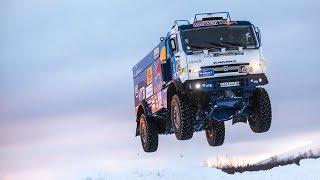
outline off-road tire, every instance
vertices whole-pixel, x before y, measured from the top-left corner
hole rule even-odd
[[[145,152],[154,152],[157,150],[158,146],[158,126],[156,121],[154,118],[150,117],[147,118],[144,114],[142,114],[139,119],[140,127],[139,127],[142,146]]]
[[[224,143],[225,135],[225,125],[224,121],[220,121],[218,122],[214,122],[210,123],[205,131],[206,136],[208,144],[211,146],[220,146]]]
[[[249,122],[250,127],[253,132],[257,133],[261,133],[266,132],[270,129],[272,117],[272,112],[271,105],[268,93],[267,92],[264,88],[258,88],[253,91],[253,95],[250,98],[250,103]]]
[[[195,108],[193,108],[188,97],[185,95],[179,94],[177,94],[172,97],[171,104],[171,119],[172,125],[175,135],[178,140],[187,140],[193,138],[194,128],[195,112]]]

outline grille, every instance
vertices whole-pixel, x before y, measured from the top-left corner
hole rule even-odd
[[[240,64],[233,64],[223,65],[219,65],[209,66],[201,67],[201,69],[213,69],[215,74],[223,73],[238,72],[240,67],[240,66],[249,65],[249,63],[242,63]]]

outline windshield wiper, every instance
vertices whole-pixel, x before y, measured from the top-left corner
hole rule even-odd
[[[208,48],[206,47],[193,45],[188,45],[189,47],[195,50],[203,50],[204,48]]]
[[[204,42],[211,45],[212,45],[216,48],[224,48],[229,47],[221,43],[208,42]]]
[[[222,43],[206,42],[202,42],[195,45],[193,44],[191,45],[187,45],[190,47],[196,50],[201,50],[205,49],[209,50],[218,49],[224,48],[228,48],[231,46],[225,45]]]
[[[215,48],[219,48],[218,46],[210,44],[211,43],[206,42],[202,42],[200,43],[199,43],[188,45],[189,47],[194,48],[197,50],[210,49]]]

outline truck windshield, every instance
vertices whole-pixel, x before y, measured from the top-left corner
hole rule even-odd
[[[257,46],[257,42],[252,30],[251,26],[218,26],[216,27],[210,27],[198,29],[193,29],[182,31],[182,42],[184,42],[187,51],[207,49],[218,48],[224,48],[222,47],[229,48],[233,47],[254,48]]]

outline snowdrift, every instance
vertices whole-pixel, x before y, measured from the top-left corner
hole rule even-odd
[[[288,165],[293,164],[300,165],[300,161],[304,159],[316,159],[320,157],[320,146],[318,145],[307,145],[302,147],[301,147],[282,154],[276,155],[262,161],[255,163],[239,163],[239,160],[233,160],[236,158],[223,158],[221,159],[217,158],[217,160],[213,162],[208,162],[207,161],[206,166],[216,168],[221,170],[229,174],[233,174],[237,172],[242,173],[246,171],[252,171],[269,170],[275,167]]]
[[[122,180],[126,179],[135,180],[148,180],[152,179],[171,180],[181,179],[188,180],[203,179],[201,180],[224,179],[260,179],[301,179],[308,180],[319,179],[320,163],[320,152],[320,146],[311,146],[309,145],[284,153],[274,156],[254,164],[241,165],[237,162],[230,162],[224,161],[224,163],[214,164],[218,167],[208,165],[204,167],[199,166],[195,167],[186,165],[175,168],[143,170],[141,169],[134,171],[123,171],[116,173],[106,173],[103,175],[96,177],[90,177],[85,180],[113,180],[111,179]],[[281,166],[283,167],[274,168],[274,167]]]

